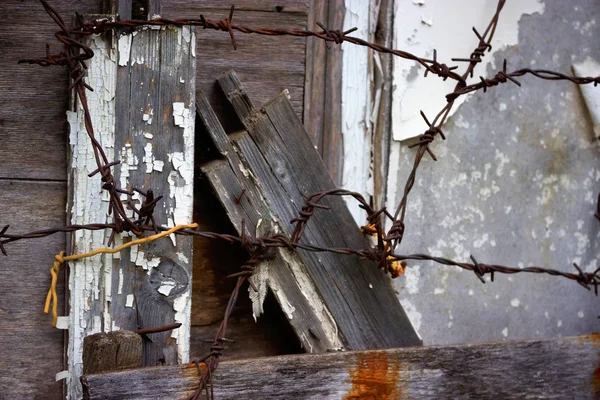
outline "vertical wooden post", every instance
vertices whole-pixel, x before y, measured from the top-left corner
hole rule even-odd
[[[92,36],[85,39],[94,51],[95,56],[89,63],[87,81],[95,90],[88,93],[88,101],[97,137],[110,158],[122,161],[113,170],[114,177],[124,189],[138,188],[145,193],[149,190],[163,196],[156,206],[154,214],[157,225],[170,226],[192,222],[194,163],[195,78],[195,34],[189,27],[144,27],[134,32],[112,37]],[[71,264],[69,285],[71,290],[68,361],[70,374],[69,397],[81,398],[82,346],[83,338],[90,334],[121,329],[137,330],[179,322],[183,325],[175,331],[151,334],[150,339],[144,341],[144,366],[176,363],[189,360],[190,307],[191,303],[192,241],[190,237],[171,237],[128,249],[119,254],[92,257]],[[101,192],[100,176],[88,178],[87,174],[96,169],[90,143],[83,124],[82,112],[79,106],[76,111],[68,113],[71,128],[70,141],[70,191],[69,222],[80,224],[113,221],[107,214],[106,193]],[[80,231],[72,235],[71,253],[75,254],[106,246],[110,232],[94,232]],[[131,235],[124,233],[115,237],[116,246],[131,240]],[[135,192],[132,201],[139,206],[144,194]],[[124,194],[121,201],[126,202],[128,197]]]

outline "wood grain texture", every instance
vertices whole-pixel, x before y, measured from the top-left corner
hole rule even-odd
[[[379,97],[379,105],[373,135],[373,203],[375,208],[381,208],[386,204],[387,185],[387,179],[389,167],[389,155],[390,143],[392,135],[391,127],[392,72],[393,66],[391,54],[376,53],[372,56],[381,58],[381,69],[373,68],[375,92]],[[377,26],[375,33],[375,42],[386,47],[390,47],[392,42],[393,0],[381,0]]]
[[[87,95],[97,139],[105,149],[109,162],[117,158],[121,163],[112,170],[119,188],[139,190],[132,195],[121,194],[120,201],[140,205],[150,190],[160,197],[153,214],[156,225],[170,226],[192,223],[194,142],[195,43],[193,31],[188,28],[164,27],[159,29],[144,29],[110,40],[107,36],[85,38],[96,54],[89,64],[88,81],[95,90]],[[69,264],[72,271],[70,282],[71,300],[68,358],[72,378],[69,392],[72,399],[80,397],[77,377],[81,375],[83,338],[92,333],[123,329],[134,330],[167,325],[175,321],[183,323],[177,330],[152,334],[151,340],[144,341],[144,365],[175,364],[189,360],[189,318],[191,303],[192,237],[164,239],[130,247],[121,253],[83,259]],[[75,113],[68,114],[71,125],[70,190],[69,219],[74,225],[109,221],[107,201],[102,200],[99,176],[87,176],[97,168],[83,121],[80,105]],[[72,235],[71,254],[79,254],[109,245],[109,233],[78,231]],[[114,246],[133,240],[130,233],[115,234]],[[127,207],[130,218],[141,218]]]
[[[305,66],[305,39],[290,36],[270,37],[250,34],[236,33],[237,50],[233,50],[229,34],[225,32],[198,29],[197,52],[201,66],[197,70],[197,87],[205,93],[228,133],[240,128],[226,117],[231,110],[222,106],[221,95],[215,84],[215,77],[233,67],[244,81],[249,93],[258,105],[266,102],[273,96],[285,88],[289,90],[295,110],[300,117],[303,113],[303,105]],[[265,2],[256,1],[235,2],[236,10],[233,19],[235,24],[271,28],[306,29],[307,9],[306,1]],[[163,16],[170,18],[185,18],[202,14],[207,18],[218,20],[228,18],[230,3],[214,2],[176,2],[171,0],[163,2]],[[276,12],[276,6],[283,6],[283,12]]]
[[[118,53],[128,59],[119,60],[116,97],[116,127],[115,148],[119,151],[124,167],[118,168],[115,176],[121,183],[163,196],[153,214],[158,225],[189,223],[192,219],[193,173],[193,115],[177,115],[175,103],[179,103],[184,113],[194,109],[195,71],[194,41],[192,31],[186,29],[168,27],[160,30],[140,30],[132,39],[130,54]],[[136,260],[135,250],[125,251],[118,262],[122,272],[112,274],[113,299],[111,311],[118,327],[132,330],[167,325],[176,319],[175,302],[191,295],[192,253],[192,238],[178,236],[175,244],[168,240],[151,242],[138,249]],[[172,339],[172,332],[152,334],[152,341],[144,341],[144,365],[173,364],[178,360],[177,344]],[[189,321],[179,321],[185,324],[175,332],[179,342],[189,335]],[[135,301],[134,307],[126,307],[126,297],[133,294]],[[154,261],[154,268],[143,264]],[[157,168],[157,162],[165,165]]]
[[[44,57],[46,43],[50,44],[52,52],[62,51],[62,45],[54,37],[54,32],[58,30],[57,25],[48,17],[40,3],[36,1],[6,0],[0,2],[0,14],[3,20],[0,26],[0,94],[0,178],[66,180],[66,136],[67,128],[65,114],[68,102],[68,74],[63,67],[51,67],[45,68],[35,65],[18,64],[18,59]],[[101,11],[98,0],[83,0],[77,2],[77,11],[84,13],[96,13]],[[51,3],[60,13],[66,16],[71,15],[73,8],[73,0],[56,0]]]
[[[234,3],[236,11],[255,11],[270,12],[274,14],[279,13],[307,13],[309,6],[310,0],[240,0],[230,4],[221,0],[204,0],[196,5],[191,5],[194,7],[201,7],[208,10],[216,10],[228,9]],[[181,9],[190,5],[187,0],[163,0],[164,8],[168,7],[174,10]]]
[[[84,338],[83,361],[83,373],[88,374],[121,370],[125,369],[140,368],[142,367],[143,352],[142,347],[142,336],[132,331],[121,330],[112,332],[92,334]]]
[[[203,165],[202,172],[210,182],[225,209],[238,234],[254,236],[259,230],[259,224],[274,233],[286,229],[280,224],[281,220],[276,209],[272,207],[262,187],[266,182],[256,181],[248,163],[239,156],[238,150],[233,147],[205,97],[199,95],[196,101],[199,119],[223,159],[214,160]],[[289,321],[306,352],[321,352],[340,347],[340,341],[337,335],[337,329],[331,318],[326,306],[305,274],[306,266],[288,250],[280,248],[271,252],[274,259],[261,262],[257,265],[258,275],[264,277],[254,279],[262,289],[254,300],[254,315],[261,315],[262,301],[261,296],[265,296],[268,285],[283,308],[292,306],[294,310],[289,316]],[[230,99],[239,113],[248,116],[253,111],[252,104],[245,93],[233,91]],[[248,135],[241,132],[232,136],[237,138],[241,135]]]
[[[249,255],[240,246],[227,243],[223,241],[205,239],[197,237],[194,241],[194,260],[190,347],[190,360],[199,359],[207,354],[223,317],[230,295],[236,283],[235,279],[227,279],[227,275],[237,272]],[[256,321],[252,318],[252,307],[247,290],[243,289],[230,318],[227,335],[235,343],[226,343],[222,358],[229,360],[252,357],[261,357],[301,352],[300,345],[276,301],[268,296],[264,306],[265,314]],[[237,235],[226,213],[200,169],[203,160],[213,157],[207,147],[206,140],[211,141],[199,120],[196,128],[197,178],[194,188],[195,194],[194,221],[198,221],[200,230],[220,232]]]
[[[324,159],[323,148],[323,126],[325,115],[325,83],[327,64],[327,47],[325,42],[317,38],[306,38],[306,57],[304,107],[304,113],[303,120],[306,130],[315,146],[317,146],[320,155]],[[329,1],[317,0],[312,0],[307,21],[307,29],[318,29],[317,22],[324,23],[328,22]]]
[[[343,181],[343,149],[342,126],[342,55],[341,46],[331,45],[327,52],[327,67],[325,71],[324,90],[324,111],[322,149],[323,160],[332,179],[336,186],[341,186]],[[327,26],[333,29],[340,29],[343,27],[344,17],[346,12],[344,4],[344,0],[330,0],[329,5]]]
[[[335,188],[326,169],[292,107],[285,92],[277,96],[260,110],[247,115],[247,107],[236,107],[239,103],[232,98],[246,96],[234,71],[219,76],[219,84],[250,134],[231,138],[263,189],[267,200],[282,221],[289,221],[297,216],[304,202],[304,196]],[[375,263],[337,254],[298,251],[307,271],[337,325],[345,347],[351,349],[383,348],[422,344],[399,303],[388,277],[379,271]],[[367,248],[369,244],[359,231],[342,198],[333,197],[325,200],[322,204],[332,207],[333,211],[317,211],[307,226],[302,242],[325,247]],[[290,236],[293,225],[283,224],[283,232]]]
[[[557,398],[594,399],[600,392],[599,364],[600,348],[600,335],[590,335],[537,341],[521,341],[438,347],[426,347],[264,358],[221,363],[214,376],[214,392],[217,399],[293,398],[298,399],[355,399],[364,398],[387,399],[441,399],[472,398],[483,399],[520,398],[553,399]],[[185,398],[198,384],[198,375],[194,365],[174,367],[154,368],[86,376],[84,385],[88,399],[134,399]]]
[[[230,118],[233,111],[218,89],[214,79],[222,72],[234,67],[245,77],[249,90],[257,101],[264,102],[284,88],[290,88],[299,115],[303,114],[305,40],[301,38],[281,37],[265,37],[236,33],[238,49],[234,51],[228,33],[199,30],[197,32],[197,51],[198,57],[197,88],[205,93],[227,132],[232,132],[242,128],[237,118]],[[224,279],[228,274],[236,272],[247,257],[246,252],[225,243],[194,238],[194,286],[192,310],[192,322],[195,331],[203,339],[191,338],[191,353],[202,356],[206,348],[205,338],[212,337],[221,319],[235,281]],[[228,17],[230,4],[235,4],[233,23],[271,27],[305,28],[309,7],[308,0],[265,1],[261,0],[243,0],[230,3],[214,0],[195,2],[176,0],[165,0],[163,4],[162,16],[183,18],[203,14],[208,18],[218,20]],[[285,338],[269,335],[269,331],[276,328],[283,330],[290,328],[285,318],[272,320],[273,314],[281,310],[269,310],[256,324],[251,317],[251,305],[247,296],[242,296],[234,312],[236,323],[230,325],[230,336],[238,341],[226,352],[228,357],[246,357],[250,355],[270,355],[299,351],[297,342],[290,347]],[[195,210],[194,221],[198,222],[203,230],[221,232],[236,233],[207,181],[195,185]],[[200,145],[196,147],[197,160],[211,159],[210,144]],[[197,134],[197,143],[201,142],[201,134]]]
[[[51,280],[49,271],[55,255],[65,248],[65,236],[60,234],[44,238],[6,244],[7,257],[0,255],[0,372],[0,399],[45,398],[61,398],[63,383],[54,381],[55,374],[63,370],[63,331],[52,327],[52,317],[43,313],[44,302]],[[11,224],[8,233],[22,233],[44,227],[62,226],[65,220],[66,184],[57,182],[6,181],[0,179],[0,225]],[[59,314],[64,316],[64,270],[58,279]]]

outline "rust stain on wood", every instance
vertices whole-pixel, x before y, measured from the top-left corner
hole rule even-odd
[[[400,373],[401,365],[397,359],[389,356],[386,352],[374,352],[366,354],[357,354],[354,368],[350,368],[350,379],[352,386],[350,390],[344,398],[345,400],[358,399],[395,399],[404,398],[403,394],[405,382],[400,379]]]

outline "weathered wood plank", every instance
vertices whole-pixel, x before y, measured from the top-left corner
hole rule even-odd
[[[237,11],[256,11],[269,12],[276,15],[280,13],[302,13],[306,14],[309,8],[310,0],[281,0],[275,1],[253,0],[240,0],[233,3],[224,2],[221,0],[205,0],[192,4],[185,0],[163,0],[164,6],[175,10],[180,10],[187,9],[195,11],[200,10],[228,10],[232,3]]]
[[[238,49],[234,52],[228,33],[198,30],[197,53],[202,56],[197,73],[197,88],[205,92],[227,132],[238,130],[242,127],[235,118],[228,118],[230,107],[223,100],[214,79],[222,72],[233,67],[244,77],[247,90],[257,99],[267,100],[284,88],[290,88],[297,114],[302,115],[303,109],[305,40],[301,38],[281,37],[265,37],[236,33]],[[192,324],[196,326],[193,331],[202,335],[202,339],[192,338],[192,351],[199,356],[203,356],[207,346],[202,340],[213,337],[226,306],[235,281],[224,279],[227,275],[238,271],[241,264],[247,256],[245,252],[226,244],[195,237],[194,274],[194,294],[192,308]],[[234,23],[257,26],[301,28],[305,27],[308,9],[307,0],[286,0],[282,1],[244,0],[226,3],[219,0],[197,1],[164,0],[162,16],[173,18],[187,18],[203,14],[208,18],[219,20],[228,16],[231,4],[235,4]],[[268,312],[255,323],[251,315],[251,305],[248,298],[244,296],[236,307],[235,324],[230,324],[229,333],[234,338],[246,337],[243,341],[238,340],[225,353],[225,357],[239,357],[280,354],[298,350],[296,341],[292,347],[284,339],[268,334],[272,329],[283,329],[287,323],[284,319],[282,326],[275,325],[278,321],[269,321],[274,313]],[[207,184],[197,181],[195,187],[195,221],[200,224],[202,230],[235,233],[219,203],[213,200],[213,189]],[[197,159],[201,159],[207,149],[197,145]]]
[[[142,345],[142,337],[135,332],[124,330],[105,333],[98,333],[84,337],[83,356],[83,373],[87,374],[116,371],[126,369],[141,368],[143,356]]]
[[[379,58],[381,68],[373,68],[374,91],[375,105],[379,106],[373,110],[377,113],[373,134],[373,203],[376,208],[384,207],[386,201],[388,168],[389,170],[389,158],[390,142],[392,135],[391,129],[392,73],[393,65],[392,54],[374,53],[372,57]],[[375,42],[386,47],[391,47],[392,39],[394,2],[390,0],[381,0],[375,36]]]
[[[327,53],[327,67],[325,71],[324,92],[325,101],[324,108],[323,134],[322,151],[324,162],[335,185],[341,187],[343,182],[343,149],[342,126],[342,87],[340,83],[342,78],[343,65],[342,64],[342,53],[339,46],[335,45],[331,45]],[[344,0],[330,0],[329,5],[327,26],[333,29],[340,29],[344,22],[346,11]]]
[[[44,238],[7,244],[8,257],[0,255],[0,371],[0,399],[32,399],[42,394],[46,398],[62,398],[63,381],[55,382],[55,374],[63,370],[63,340],[64,332],[51,326],[51,317],[43,313],[44,300],[51,281],[49,271],[55,255],[65,246],[64,234]],[[9,233],[21,233],[30,229],[63,225],[65,217],[66,184],[57,182],[9,181],[0,179],[0,225],[10,224]],[[61,273],[58,283],[59,313],[64,311],[64,272]]]
[[[265,102],[285,88],[289,89],[294,108],[300,117],[303,113],[306,42],[305,38],[285,36],[275,37],[236,33],[237,51],[233,49],[228,33],[198,29],[197,54],[202,54],[202,68],[197,68],[197,87],[205,93],[228,133],[240,128],[228,119],[229,107],[223,107],[222,96],[214,82],[215,77],[232,68],[236,70],[245,83],[246,89],[253,99],[261,103]],[[240,3],[235,1],[234,23],[249,26],[273,28],[306,29],[307,9],[305,0],[274,2],[252,0]],[[174,1],[170,0],[163,3],[163,16],[170,18],[187,18],[204,14],[206,18],[217,20],[227,18],[231,4],[218,1],[204,2]],[[275,7],[283,6],[283,12],[276,12]]]
[[[99,37],[89,38],[96,54],[90,62],[88,81],[96,91],[88,93],[95,133],[107,152],[108,160],[117,159],[122,162],[112,172],[122,188],[137,188],[163,196],[156,206],[154,214],[156,224],[170,226],[191,222],[193,201],[194,149],[195,35],[190,28],[163,27],[158,29],[142,29],[109,41]],[[172,364],[189,360],[189,352],[192,258],[192,237],[178,237],[131,247],[122,253],[82,260],[72,264],[69,360],[71,376],[81,375],[82,338],[89,334],[121,329],[135,330],[180,322],[184,325],[177,330],[153,334],[151,340],[144,341],[144,365]],[[89,179],[86,175],[96,168],[88,138],[81,122],[81,111],[68,114],[71,125],[72,183],[71,223],[86,223],[110,221],[107,217],[107,202],[98,196],[100,187],[99,176]],[[73,237],[72,253],[79,253],[107,245],[109,232],[78,232]],[[122,194],[122,202],[131,200],[139,206],[144,197],[136,192],[131,199]],[[116,235],[115,246],[132,239],[129,234]],[[69,391],[73,398],[79,397],[76,378]]]
[[[338,399],[379,398],[383,399],[460,398],[494,399],[503,398],[560,398],[593,399],[600,393],[600,381],[598,377],[600,350],[600,335],[591,335],[536,341],[501,342],[456,346],[412,348],[275,357],[221,363],[214,376],[214,392],[217,399],[287,398],[304,399]],[[194,365],[173,367],[151,368],[106,374],[84,376],[87,399],[136,399],[185,398],[198,384],[198,374]]]
[[[169,226],[192,222],[194,141],[195,43],[193,29],[168,27],[160,30],[140,30],[131,39],[131,52],[120,52],[116,99],[116,147],[121,153],[122,166],[115,175],[123,187],[135,187],[153,191],[157,195],[164,195],[155,210],[155,223]],[[177,237],[176,242],[165,240],[150,243],[121,256],[119,265],[123,270],[123,291],[121,297],[116,293],[116,304],[112,310],[121,329],[135,329],[166,325],[176,320],[185,324],[176,331],[152,334],[152,341],[144,341],[144,365],[183,362],[188,359],[191,274],[192,238]],[[127,307],[127,296],[135,296],[135,309]],[[177,345],[171,341],[170,337],[177,338]],[[113,278],[122,276],[114,274]]]
[[[297,216],[304,202],[304,196],[335,188],[323,164],[289,102],[285,93],[279,95],[261,109],[248,115],[246,107],[238,107],[248,101],[240,102],[234,98],[244,96],[244,90],[233,71],[220,77],[219,82],[224,92],[248,130],[249,135],[237,135],[231,139],[263,190],[264,196],[281,221],[288,221]],[[417,345],[421,342],[397,300],[389,278],[379,271],[375,263],[331,253],[317,253],[298,251],[298,255],[306,266],[308,275],[313,282],[337,325],[345,347],[351,349],[381,348]],[[370,245],[359,231],[343,200],[333,196],[322,203],[332,207],[333,211],[317,211],[307,226],[303,242],[326,247],[366,248]],[[293,226],[289,224],[282,224],[283,233],[291,234]]]
[[[240,267],[248,257],[247,252],[239,246],[227,242],[194,237],[194,261],[190,345],[190,360],[199,359],[207,354],[223,317],[232,291],[236,283],[236,279],[227,279],[227,275],[239,272]],[[268,294],[264,306],[265,313],[255,321],[252,315],[252,304],[249,296],[241,294],[229,319],[227,337],[235,341],[225,344],[223,359],[229,360],[253,357],[260,357],[298,353],[302,350],[285,316],[274,298]],[[201,170],[204,161],[214,157],[211,139],[197,117],[196,132],[196,177],[194,188],[194,221],[199,223],[199,230],[220,232],[235,235],[237,234],[220,202]]]
[[[322,152],[324,129],[323,125],[325,116],[325,75],[327,67],[327,48],[325,42],[317,38],[309,37],[306,41],[306,59],[304,107],[303,121],[307,131],[322,158],[324,156]],[[329,1],[317,0],[311,0],[311,6],[308,14],[307,25],[307,29],[316,29],[316,23],[327,23],[328,13],[329,8],[328,5]]]
[[[37,1],[3,0],[0,4],[0,14],[3,18],[0,28],[0,91],[1,95],[0,104],[0,178],[57,180],[66,181],[66,125],[64,119],[64,112],[68,106],[68,75],[64,69],[59,67],[42,68],[36,65],[26,65],[16,63],[21,59],[45,56],[45,45],[50,43],[52,52],[61,51],[62,45],[53,37],[58,28]],[[98,0],[83,0],[77,2],[77,11],[84,13],[97,13],[101,11]],[[54,0],[51,5],[62,15],[70,15],[73,9],[73,0]]]
[[[276,249],[272,255],[276,258],[258,263],[256,281],[260,293],[249,292],[253,302],[253,313],[256,319],[262,314],[262,306],[269,286],[279,302],[302,345],[309,352],[321,352],[341,347],[341,342],[337,335],[337,329],[327,309],[310,280],[305,274],[306,266],[287,249]],[[246,235],[254,235],[261,231],[260,223],[263,231],[280,232],[284,230],[277,212],[270,204],[260,187],[267,182],[257,182],[245,160],[241,159],[237,151],[231,144],[207,100],[204,96],[198,96],[196,101],[199,118],[221,156],[225,158],[209,162],[202,167],[202,171],[207,177],[228,214],[237,232],[241,235],[244,224]],[[252,105],[245,93],[240,92],[238,96],[230,96],[236,107],[242,113],[252,113]],[[236,136],[248,134],[239,132]]]

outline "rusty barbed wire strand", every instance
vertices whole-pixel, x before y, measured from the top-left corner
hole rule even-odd
[[[456,99],[463,95],[509,82],[522,86],[516,78],[529,75],[546,80],[566,80],[579,85],[600,83],[600,77],[575,77],[548,70],[526,68],[508,72],[506,59],[501,70],[491,79],[481,77],[478,83],[467,84],[467,78],[473,77],[475,67],[492,48],[491,44],[505,0],[499,0],[496,10],[483,34],[472,28],[479,41],[469,58],[452,58],[453,62],[469,62],[463,75],[453,72],[459,67],[437,62],[437,51],[433,50],[433,59],[421,58],[405,51],[382,46],[350,35],[356,28],[343,31],[329,29],[317,22],[322,31],[256,28],[233,24],[234,5],[230,10],[228,18],[214,21],[200,15],[199,19],[167,19],[118,21],[100,20],[84,23],[78,17],[78,27],[69,30],[61,16],[44,0],[40,0],[45,10],[61,29],[54,36],[65,46],[65,51],[52,55],[47,44],[46,57],[18,61],[43,66],[62,66],[68,68],[72,81],[68,90],[73,89],[75,101],[79,100],[83,114],[84,124],[92,145],[97,167],[89,176],[100,174],[103,189],[109,193],[109,213],[113,218],[112,223],[79,225],[72,225],[20,234],[8,234],[9,224],[0,229],[0,251],[6,256],[5,245],[18,240],[40,238],[61,232],[66,233],[82,230],[110,230],[109,247],[117,233],[129,232],[141,237],[147,232],[160,233],[172,228],[157,225],[153,217],[154,208],[162,196],[155,196],[151,189],[146,192],[136,188],[123,189],[117,186],[111,171],[120,161],[110,161],[95,136],[86,96],[86,90],[94,90],[85,81],[87,60],[94,56],[93,51],[81,41],[84,36],[120,29],[129,29],[151,25],[199,26],[203,28],[226,32],[230,35],[233,48],[238,48],[234,32],[257,35],[311,37],[338,44],[346,42],[416,62],[425,68],[425,76],[431,73],[445,80],[449,78],[457,82],[454,91],[446,95],[447,103],[431,121],[420,112],[428,128],[410,148],[417,147],[412,168],[404,188],[403,195],[393,215],[384,208],[375,211],[361,194],[342,189],[327,190],[307,196],[298,216],[289,222],[295,225],[289,237],[283,234],[272,234],[254,237],[246,235],[243,220],[241,236],[185,229],[175,232],[180,235],[193,235],[213,240],[222,240],[242,246],[251,255],[237,273],[228,276],[237,280],[228,302],[223,319],[212,343],[209,354],[195,362],[202,382],[189,399],[197,399],[204,393],[209,398],[213,397],[211,379],[220,359],[225,343],[231,341],[226,336],[229,318],[238,298],[242,285],[247,281],[252,290],[257,290],[251,278],[258,263],[269,256],[268,249],[281,247],[296,251],[327,252],[356,256],[376,262],[387,273],[397,277],[399,265],[407,260],[431,261],[437,264],[458,267],[472,272],[485,284],[484,276],[489,273],[493,282],[495,273],[509,274],[522,273],[548,274],[575,281],[588,290],[593,288],[597,296],[600,282],[600,266],[592,273],[582,271],[577,264],[572,264],[578,273],[571,273],[534,266],[519,268],[479,263],[472,255],[470,263],[424,254],[399,255],[395,250],[404,237],[408,197],[414,185],[418,168],[425,154],[437,159],[429,146],[437,137],[446,138],[441,129],[447,119]],[[300,243],[307,225],[317,209],[326,210],[331,207],[319,203],[328,196],[352,196],[367,213],[367,224],[362,230],[377,237],[377,246],[363,249],[341,248],[330,248]],[[137,209],[132,201],[135,191],[145,198]],[[600,222],[600,193],[595,216]],[[129,218],[124,205],[129,207],[137,219]],[[384,220],[389,220],[391,225],[387,232],[384,231]],[[127,196],[127,200],[120,200],[123,194]]]
[[[85,61],[90,59],[95,55],[90,47],[81,42],[81,37],[70,32],[63,19],[54,8],[50,6],[46,0],[39,0],[45,10],[61,30],[55,33],[55,37],[65,46],[65,51],[54,55],[50,54],[48,44],[46,48],[46,58],[38,59],[29,59],[19,60],[19,63],[37,64],[44,67],[53,66],[62,66],[68,68],[72,82],[68,90],[74,89],[75,100],[74,105],[78,100],[83,111],[84,126],[91,142],[97,169],[88,174],[90,178],[100,173],[101,188],[109,193],[109,202],[108,215],[113,217],[115,223],[107,245],[112,245],[115,234],[125,231],[131,232],[137,236],[141,236],[143,232],[138,227],[140,221],[145,220],[155,222],[152,213],[156,204],[160,197],[155,199],[151,191],[145,192],[140,189],[125,190],[118,187],[110,168],[120,164],[120,160],[114,161],[109,160],[103,148],[96,138],[87,101],[86,90],[94,91],[84,80],[87,68]],[[120,197],[121,193],[127,195],[128,199],[127,205],[141,218],[137,222],[129,218]],[[133,196],[133,190],[146,197],[138,210],[131,200]]]
[[[323,31],[316,31],[297,29],[265,28],[257,28],[233,24],[234,5],[232,4],[228,18],[219,20],[206,19],[202,14],[199,19],[174,19],[160,18],[149,20],[135,20],[113,21],[106,19],[98,20],[83,24],[69,32],[73,34],[82,35],[97,34],[121,28],[133,28],[147,26],[163,26],[167,25],[182,26],[197,26],[207,29],[228,32],[231,38],[233,48],[237,50],[237,43],[235,38],[234,31],[249,34],[272,36],[314,37],[329,42],[340,44],[346,42],[356,45],[366,47],[378,52],[390,54],[405,59],[415,61],[424,67],[426,72],[439,76],[445,80],[449,78],[459,81],[463,81],[460,75],[453,72],[458,66],[450,67],[443,63],[438,63],[435,54],[433,59],[423,58],[403,50],[390,48],[349,35],[358,29],[352,28],[345,31],[329,29],[319,22],[316,23]]]
[[[419,142],[410,147],[418,147],[414,159],[412,168],[404,187],[403,195],[397,207],[393,217],[393,221],[387,234],[388,238],[392,240],[386,250],[389,253],[393,252],[402,241],[405,231],[405,225],[404,223],[409,195],[414,185],[418,168],[425,154],[428,153],[435,162],[436,158],[434,154],[429,148],[429,144],[432,143],[437,135],[441,136],[444,141],[445,137],[441,129],[445,122],[454,104],[456,98],[447,98],[447,103],[431,122],[428,119],[421,110],[421,115],[429,128],[419,138]],[[465,61],[470,63],[455,86],[454,93],[466,87],[465,82],[468,76],[472,76],[475,66],[482,61],[486,51],[491,51],[492,47],[490,43],[494,35],[499,19],[500,14],[505,4],[505,0],[499,0],[494,14],[490,21],[482,36],[473,26],[473,30],[479,41],[477,46],[468,59],[453,59],[456,61]]]

